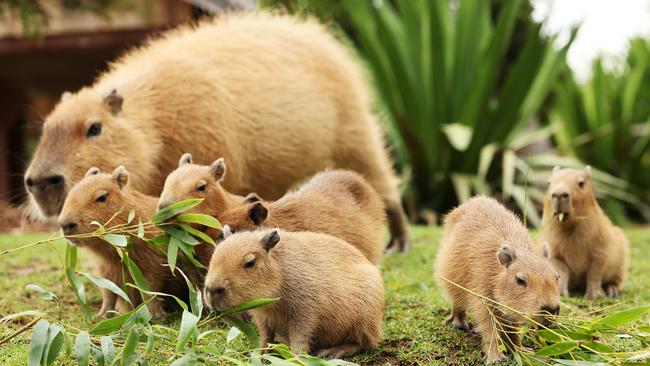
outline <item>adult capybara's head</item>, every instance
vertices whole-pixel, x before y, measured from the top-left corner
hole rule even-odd
[[[97,226],[90,223],[94,221],[104,224],[111,220],[112,224],[126,223],[129,210],[124,208],[130,205],[123,191],[128,183],[128,173],[124,167],[120,166],[114,170],[112,174],[102,173],[95,167],[89,169],[85,177],[71,189],[63,205],[58,222],[65,235],[74,235],[91,233],[97,230]],[[83,245],[83,240],[71,240],[75,243]]]
[[[117,90],[109,90],[103,95],[98,95],[94,89],[84,88],[74,95],[66,92],[59,103],[45,120],[41,139],[25,175],[25,185],[31,199],[45,216],[54,216],[59,214],[67,194],[74,184],[81,179],[92,165],[107,170],[122,164],[135,170],[141,160],[145,159],[144,151],[154,148],[147,145],[146,133],[137,129],[124,117],[123,98]]]
[[[204,200],[201,204],[190,210],[192,212],[216,215],[223,211],[226,205],[226,193],[220,182],[226,174],[226,166],[223,158],[219,158],[209,166],[193,164],[191,154],[186,153],[180,158],[178,168],[171,173],[166,179],[163,190],[160,197],[158,208],[159,210],[179,201],[192,198],[200,198]]]
[[[546,194],[544,210],[553,214],[553,217],[562,223],[570,222],[574,220],[578,220],[582,217],[584,212],[588,212],[596,203],[596,199],[593,190],[591,180],[591,167],[587,166],[583,169],[563,169],[557,166],[553,170],[552,174],[548,182],[548,186]]]
[[[518,323],[527,321],[525,315],[540,323],[548,323],[552,316],[559,314],[560,308],[560,297],[558,287],[559,275],[548,259],[548,246],[544,244],[544,253],[542,254],[527,250],[518,252],[510,246],[506,244],[495,254],[502,268],[496,279],[494,290],[494,297],[496,301],[516,311],[500,308],[509,320]]]
[[[249,232],[243,232],[229,236],[215,248],[208,270],[205,281],[204,298],[207,305],[211,308],[218,310],[226,309],[257,298],[271,298],[278,297],[280,293],[282,277],[280,265],[273,257],[274,248],[280,241],[280,234],[277,229]]]

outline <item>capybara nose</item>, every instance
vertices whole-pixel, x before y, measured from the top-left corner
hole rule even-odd
[[[40,177],[36,177],[30,176],[26,177],[25,182],[26,187],[30,191],[41,190],[52,187],[59,187],[63,186],[64,181],[64,177],[61,175],[49,175],[51,176]]]
[[[67,222],[63,223],[60,223],[60,226],[64,233],[64,234],[68,235],[74,233],[78,226],[77,223],[73,222]]]
[[[552,198],[558,200],[565,201],[569,199],[569,193],[567,192],[553,192],[552,194]]]
[[[544,306],[540,309],[544,312],[546,312],[552,315],[559,315],[560,311],[560,307],[558,306]]]
[[[157,209],[159,211],[171,205],[172,202],[166,201],[162,201],[160,202],[159,203]]]

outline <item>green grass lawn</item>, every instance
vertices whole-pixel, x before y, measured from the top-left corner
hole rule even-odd
[[[467,365],[482,364],[478,335],[466,334],[446,326],[443,321],[448,314],[449,304],[441,295],[432,276],[432,263],[442,230],[438,228],[413,227],[414,247],[409,254],[394,254],[386,257],[381,268],[386,286],[385,339],[377,349],[354,357],[351,361],[372,365]],[[65,325],[70,329],[86,330],[97,321],[84,318],[79,304],[62,271],[65,243],[58,242],[0,256],[0,317],[27,310],[37,310],[44,313],[49,321]],[[607,299],[591,302],[578,298],[563,299],[563,314],[584,315],[593,310],[609,305],[620,303],[620,308],[650,304],[650,278],[647,271],[650,266],[650,228],[630,228],[626,230],[631,243],[631,265],[629,279],[620,298],[615,300]],[[27,359],[31,329],[0,346],[0,365],[25,365]],[[47,237],[47,234],[31,234],[22,236],[0,235],[0,250],[9,249]],[[202,341],[208,343],[218,349],[224,349],[228,325],[216,323],[207,326],[218,330]],[[27,291],[25,285],[35,283],[55,293],[60,299],[59,304],[43,300],[37,294]],[[5,338],[27,323],[30,319],[22,319],[0,325],[0,339]],[[157,349],[155,358],[149,364],[164,365],[169,363],[167,356],[173,349]],[[100,298],[99,291],[86,283],[95,312],[99,307]],[[228,347],[243,351],[253,347],[245,338],[240,338]],[[181,317],[177,314],[156,322],[177,328]],[[62,354],[55,364],[75,364],[71,358],[67,358]]]

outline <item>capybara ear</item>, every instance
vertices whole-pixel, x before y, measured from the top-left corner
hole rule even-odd
[[[545,241],[543,245],[543,256],[548,259],[549,257],[549,245],[547,241]]]
[[[179,167],[180,167],[187,164],[192,164],[192,155],[189,153],[184,153],[179,160],[179,164],[178,162]]]
[[[222,234],[223,232],[223,238],[225,239],[232,235],[232,231],[229,225],[228,226],[227,224],[223,226]]]
[[[63,102],[67,101],[72,95],[72,93],[68,91],[64,91],[61,96],[61,99],[59,99]]]
[[[501,264],[502,265],[507,268],[508,267],[513,263],[516,258],[514,251],[507,245],[503,245],[498,255],[498,258]]]
[[[123,98],[117,91],[116,89],[113,89],[103,100],[104,103],[108,108],[111,113],[116,114],[120,112],[122,110]]]
[[[92,175],[96,175],[100,172],[99,168],[95,167],[92,167],[86,172],[85,177],[87,177]]]
[[[210,172],[214,178],[217,182],[221,180],[225,174],[226,170],[226,167],[224,158],[223,157],[218,159],[210,166]]]
[[[256,202],[248,209],[248,216],[251,221],[256,225],[260,225],[266,220],[268,215],[268,211],[266,207],[260,202]]]
[[[261,201],[261,199],[257,194],[253,192],[254,193],[249,193],[244,199],[244,203],[252,203]]]
[[[267,252],[274,248],[280,240],[280,236],[278,232],[278,229],[273,229],[273,230],[262,238],[261,242],[263,247]]]
[[[592,174],[592,169],[590,165],[586,165],[584,169],[584,170],[586,174],[586,176],[590,178]]]
[[[552,172],[555,173],[560,170],[561,170],[561,167],[556,165],[556,167],[555,165]]]
[[[128,181],[128,172],[125,168],[124,166],[120,165],[113,171],[112,175],[113,179],[117,184],[120,189],[122,189],[127,185]]]

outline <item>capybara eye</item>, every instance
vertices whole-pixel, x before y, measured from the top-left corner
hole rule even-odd
[[[104,203],[106,202],[108,197],[108,193],[104,193],[96,198],[96,202]]]
[[[254,258],[253,260],[249,261],[244,264],[244,268],[249,269],[254,267],[256,262]]]
[[[519,275],[516,276],[516,281],[519,286],[527,286],[526,280],[522,277]]]
[[[584,183],[586,183],[582,180],[578,181],[578,184],[579,188],[584,188]]]
[[[207,184],[203,183],[204,184],[200,184],[197,188],[197,191],[202,192],[204,192],[206,190]]]
[[[102,126],[100,122],[93,122],[89,127],[87,131],[86,136],[88,138],[101,134],[102,128]]]

